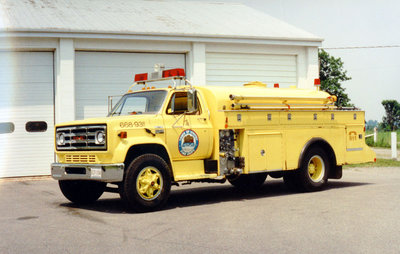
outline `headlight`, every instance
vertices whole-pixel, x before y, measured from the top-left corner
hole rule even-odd
[[[105,142],[105,132],[103,131],[97,131],[95,134],[95,143],[98,144],[104,144]]]
[[[58,133],[56,136],[56,142],[58,146],[61,146],[65,144],[65,134],[63,133]]]

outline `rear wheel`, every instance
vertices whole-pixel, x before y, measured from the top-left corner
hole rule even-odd
[[[167,201],[171,187],[171,178],[168,164],[159,156],[152,154],[144,154],[132,161],[127,170],[123,185],[121,185],[120,195],[125,204],[131,209],[138,212],[146,212],[160,209]]]
[[[253,190],[259,188],[265,181],[267,177],[267,173],[257,173],[253,174],[244,174],[237,176],[228,177],[227,180],[234,186],[242,190]]]
[[[292,189],[296,189],[300,191],[316,191],[320,190],[327,184],[330,166],[330,162],[324,150],[318,147],[313,147],[307,151],[301,163],[301,167],[292,173],[293,172],[289,172],[285,177],[285,183]]]
[[[63,194],[66,198],[72,202],[79,204],[86,204],[91,203],[97,200],[104,192],[106,187],[106,183],[93,181],[77,180],[59,180],[59,186]]]

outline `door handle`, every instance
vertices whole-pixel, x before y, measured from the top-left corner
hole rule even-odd
[[[196,119],[200,120],[205,121],[208,119],[204,117],[201,117]]]

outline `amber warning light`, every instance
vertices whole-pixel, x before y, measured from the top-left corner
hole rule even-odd
[[[123,131],[119,133],[118,136],[119,137],[122,139],[126,139],[127,137],[127,132]]]

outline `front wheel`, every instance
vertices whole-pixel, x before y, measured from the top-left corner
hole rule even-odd
[[[131,209],[138,212],[144,212],[158,210],[166,203],[170,193],[171,185],[171,177],[168,164],[159,156],[152,154],[144,154],[133,160],[127,169],[126,175],[120,193],[125,204]]]
[[[81,204],[86,204],[91,203],[97,200],[104,192],[106,187],[106,183],[93,181],[77,180],[59,180],[59,186],[64,196],[69,200],[74,203]]]

